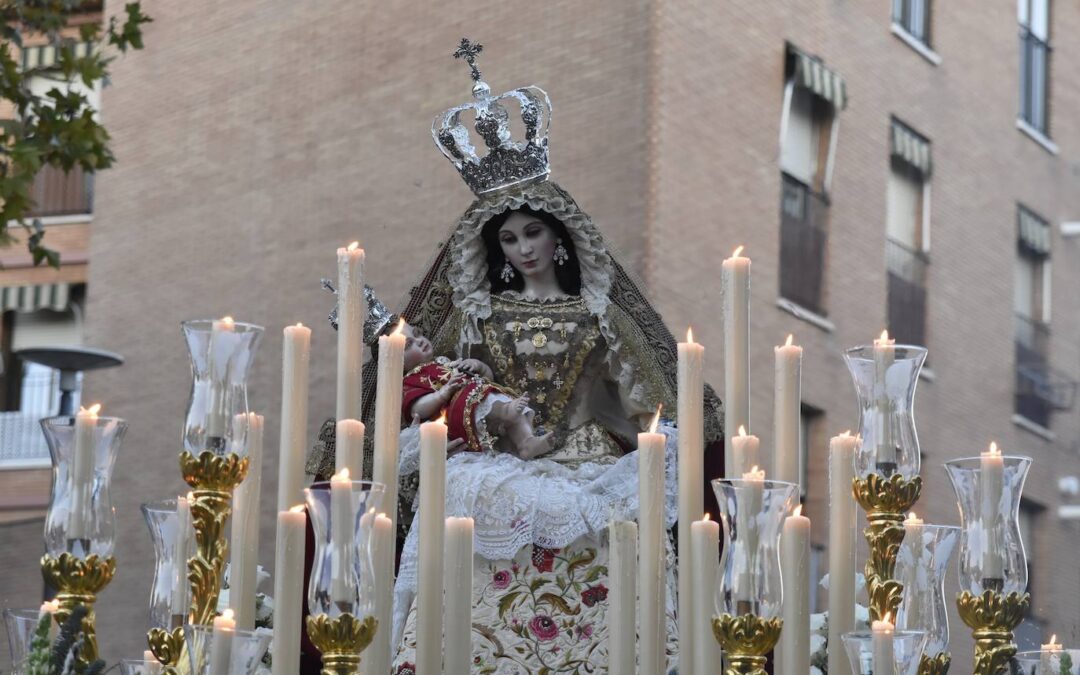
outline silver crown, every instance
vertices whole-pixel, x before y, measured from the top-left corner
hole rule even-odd
[[[535,181],[544,180],[550,172],[547,136],[551,110],[550,99],[542,89],[532,86],[512,90],[497,96],[492,96],[490,87],[482,80],[475,61],[483,47],[464,38],[453,55],[468,62],[474,84],[472,93],[475,100],[450,109],[437,116],[432,126],[432,135],[441,152],[451,161],[474,193],[480,195]],[[511,138],[508,112],[501,102],[517,101],[525,129],[525,142],[516,142]],[[475,117],[474,128],[489,149],[481,159],[470,141],[470,134],[460,116],[466,112],[473,112]]]
[[[363,342],[370,345],[377,343],[378,337],[390,326],[398,322],[399,317],[388,309],[378,298],[371,287],[364,284],[364,294],[367,306],[367,315],[364,320],[363,333]],[[338,330],[338,309],[336,305],[327,318],[334,329]],[[324,277],[321,281],[324,288],[336,294],[336,290],[332,282]]]

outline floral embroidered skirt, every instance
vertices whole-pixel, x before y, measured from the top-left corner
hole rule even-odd
[[[492,561],[476,556],[474,572],[472,641],[474,674],[527,675],[607,673],[608,550],[606,544],[584,536],[562,549],[548,549],[533,545],[523,547],[512,560]],[[394,675],[415,675],[415,603],[409,613],[393,671]],[[668,671],[677,665],[677,631],[674,618],[675,588],[673,575],[669,570],[667,588],[667,637]],[[673,568],[670,554],[668,570]]]

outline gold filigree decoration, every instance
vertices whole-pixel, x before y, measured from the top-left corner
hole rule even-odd
[[[951,665],[951,655],[947,652],[942,652],[932,657],[925,654],[921,655],[918,671],[918,675],[946,675]]]
[[[866,512],[868,525],[864,532],[870,551],[864,570],[869,601],[870,620],[882,620],[887,614],[895,617],[902,599],[903,585],[894,579],[896,559],[905,531],[903,525],[904,514],[916,503],[921,493],[922,481],[919,475],[907,480],[898,473],[886,478],[878,474],[870,474],[865,479],[853,478],[853,495]]]
[[[170,631],[162,628],[153,628],[148,631],[147,638],[148,645],[155,658],[163,665],[169,668],[175,667],[179,664],[184,648],[183,627],[177,627]]]
[[[79,656],[84,663],[90,663],[97,659],[98,651],[96,638],[94,605],[97,595],[112,579],[116,570],[116,560],[111,556],[103,558],[96,554],[81,559],[65,551],[58,558],[47,554],[42,557],[40,564],[43,578],[46,584],[59,590],[56,598],[59,604],[55,617],[58,623],[63,623],[77,606],[85,606],[88,610],[81,627],[84,634],[84,644]]]
[[[726,653],[730,664],[724,670],[725,675],[765,675],[766,671],[767,655],[775,646],[780,636],[783,622],[781,618],[765,619],[751,614],[736,616],[725,614],[712,618],[713,634]]]
[[[1030,606],[1030,594],[1011,592],[1007,594],[986,590],[980,596],[964,590],[957,597],[957,605],[961,619],[972,629],[975,642],[975,660],[973,672],[977,675],[1000,675],[1008,671],[1010,661],[1017,651],[1012,632],[1022,621]]]
[[[352,675],[358,672],[362,653],[371,643],[377,631],[378,625],[377,618],[370,616],[362,620],[346,612],[333,620],[326,615],[311,615],[306,618],[307,633],[313,643],[322,653],[322,675]]]
[[[179,460],[182,475],[184,479],[192,488],[213,491],[229,492],[243,481],[247,473],[249,460],[234,453],[219,455],[209,451],[203,451],[196,457],[189,451],[185,450],[180,453]]]

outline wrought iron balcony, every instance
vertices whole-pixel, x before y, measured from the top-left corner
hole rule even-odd
[[[93,174],[86,173],[77,166],[67,173],[57,166],[45,165],[36,176],[30,193],[35,205],[28,216],[38,217],[85,214],[92,213],[93,191]]]
[[[888,330],[898,343],[905,344],[926,345],[925,329],[927,294],[926,280],[928,263],[928,257],[922,252],[913,250],[894,240],[886,239],[886,265],[888,274],[887,297],[887,313]]]
[[[824,269],[827,234],[825,226],[828,212],[828,201],[824,195],[813,191],[809,186],[787,173],[782,173],[781,212],[780,295],[820,315],[824,315],[823,302]]]
[[[1051,412],[1069,410],[1074,406],[1078,384],[1076,380],[1064,373],[1051,367],[1049,363],[1050,330],[1048,324],[1017,313],[1014,320],[1015,328],[1016,386],[1015,395],[1015,412],[1023,417],[1044,427],[1049,427]]]

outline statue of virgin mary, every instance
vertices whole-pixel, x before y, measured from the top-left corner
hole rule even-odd
[[[521,459],[488,433],[479,451],[456,452],[447,463],[446,514],[475,519],[473,629],[474,673],[591,673],[607,671],[607,527],[613,516],[634,520],[638,510],[636,434],[645,428],[661,404],[665,413],[658,429],[667,437],[665,521],[669,529],[677,517],[676,343],[630,273],[614,259],[595,223],[564,189],[549,179],[547,131],[551,105],[542,89],[527,86],[494,97],[474,63],[477,48],[465,41],[455,55],[468,60],[474,80],[473,101],[439,114],[433,126],[434,140],[476,195],[413,289],[401,313],[417,338],[430,340],[433,353],[457,361],[476,360],[488,366],[498,386],[526,397],[537,433],[552,433],[551,451],[535,459]],[[419,454],[418,426],[403,418],[399,518],[405,534],[395,595],[395,675],[415,672],[415,608],[417,533],[414,520]],[[668,542],[668,668],[678,662],[674,609],[674,553]],[[722,439],[722,407],[712,389],[705,387],[705,444]],[[332,443],[322,442],[308,463],[311,474],[333,472]],[[520,109],[526,138],[516,142],[510,136],[507,102]],[[461,117],[475,115],[474,129],[489,150],[479,158]],[[364,374],[366,410],[374,408],[374,368]],[[481,423],[488,411],[480,404],[473,413]]]

